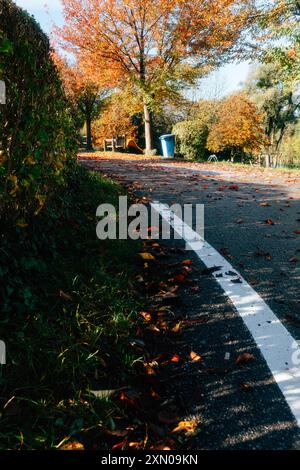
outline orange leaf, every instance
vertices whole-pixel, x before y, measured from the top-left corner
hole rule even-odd
[[[152,318],[150,313],[143,311],[142,310],[139,314],[142,316],[145,321],[150,322]]]
[[[194,362],[198,362],[202,360],[202,357],[198,355],[198,354],[193,351],[191,351],[190,356],[191,360]]]
[[[175,354],[174,354],[171,359],[171,362],[176,363],[177,363],[181,360],[180,359],[179,355]]]
[[[274,223],[272,219],[268,219],[264,221],[266,222],[265,223],[269,225],[274,225]]]
[[[174,333],[178,333],[181,329],[182,325],[182,321],[179,322],[173,327],[171,331]]]
[[[190,259],[185,259],[187,260],[183,260],[181,264],[187,266],[194,264],[192,263],[194,262]]]
[[[139,256],[142,257],[143,260],[155,260],[155,257],[150,253],[145,252],[143,253],[139,253]]]
[[[183,431],[188,434],[194,434],[198,426],[198,421],[196,420],[193,420],[189,421],[180,421],[177,426],[172,431],[172,433],[175,433]]]
[[[69,442],[67,443],[66,443],[59,448],[61,450],[67,451],[71,450],[73,451],[84,450],[84,445],[78,442]]]

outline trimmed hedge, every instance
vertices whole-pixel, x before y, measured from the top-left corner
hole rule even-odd
[[[51,58],[51,48],[47,37],[33,18],[10,0],[0,0],[0,79],[6,83],[7,96],[6,105],[0,104],[0,217],[20,227],[26,226],[32,218],[42,210],[50,196],[63,181],[63,173],[66,162],[75,154],[75,143],[73,124],[69,109],[56,68]]]

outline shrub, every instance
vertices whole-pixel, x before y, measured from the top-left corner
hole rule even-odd
[[[176,137],[176,153],[177,155],[187,159],[204,159],[207,155],[206,143],[208,135],[208,128],[207,124],[202,121],[198,120],[187,120],[177,123],[173,128],[173,132]]]
[[[40,212],[59,184],[63,183],[63,171],[66,161],[72,156],[74,148],[73,125],[67,103],[56,68],[50,56],[51,51],[48,39],[34,19],[10,0],[2,0],[0,8],[0,79],[5,82],[7,91],[6,105],[0,105],[0,124],[1,128],[0,141],[0,216],[19,226],[26,226],[34,216]]]
[[[202,100],[192,106],[189,112],[189,119],[177,123],[173,128],[173,132],[176,136],[176,153],[180,156],[187,159],[195,159],[202,160],[208,157],[210,154],[206,147],[208,137],[210,129],[216,119],[217,110],[218,106],[218,102],[210,100]]]

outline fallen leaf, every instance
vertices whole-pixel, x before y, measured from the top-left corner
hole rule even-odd
[[[192,263],[194,262],[190,259],[185,259],[187,260],[183,260],[181,264],[187,266],[194,264]]]
[[[262,202],[261,204],[260,202],[260,206],[265,207],[270,207],[270,204],[267,202]]]
[[[160,330],[156,325],[152,324],[150,324],[147,328],[147,330],[149,330],[153,332],[158,333],[160,332]]]
[[[76,451],[85,450],[84,445],[79,442],[68,442],[64,444],[58,448],[63,451]]]
[[[173,281],[177,283],[181,283],[185,281],[186,277],[186,274],[178,274],[178,275],[174,277]]]
[[[190,352],[190,357],[193,363],[194,362],[198,362],[202,360],[202,357],[198,355],[198,354],[193,351]]]
[[[182,326],[182,321],[179,322],[173,327],[171,331],[174,333],[178,333],[181,330]]]
[[[249,362],[255,359],[254,355],[250,353],[246,352],[238,356],[235,363],[237,365]]]
[[[139,255],[142,259],[147,260],[155,260],[155,258],[151,253],[145,252],[143,253],[139,253]]]
[[[152,376],[156,375],[156,372],[153,367],[149,364],[144,364],[144,367],[146,371],[147,375]]]
[[[160,444],[156,446],[152,446],[151,449],[152,450],[169,451],[170,451],[173,449],[166,444]]]
[[[124,440],[112,446],[112,450],[116,450],[117,449],[122,448],[127,444],[127,440]]]
[[[176,363],[180,362],[180,358],[179,355],[175,354],[171,357],[170,361],[174,363]]]
[[[131,448],[135,449],[142,446],[143,444],[143,442],[141,441],[139,442],[129,442],[128,446]]]
[[[190,421],[180,421],[176,427],[172,430],[172,433],[175,433],[183,431],[187,434],[190,434],[188,435],[194,434],[197,429],[198,425],[198,421],[196,420],[192,420]]]
[[[139,314],[142,316],[145,321],[150,322],[152,319],[151,314],[147,312],[143,311],[142,310]]]

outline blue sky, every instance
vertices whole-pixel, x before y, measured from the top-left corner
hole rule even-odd
[[[209,75],[206,79],[202,80],[199,89],[188,93],[195,99],[202,98],[210,98],[219,97],[230,93],[240,88],[240,86],[245,80],[249,71],[249,64],[245,62],[238,64],[228,64],[225,66]],[[62,13],[62,9],[60,0],[14,0],[18,5],[24,8],[33,15],[47,33],[51,32],[51,28],[54,21],[57,24],[62,24],[63,20]]]

